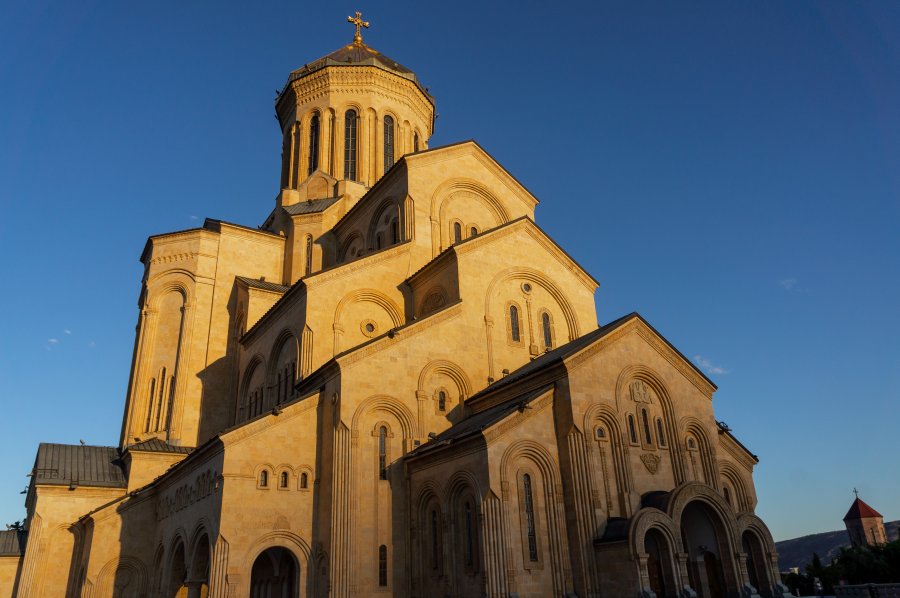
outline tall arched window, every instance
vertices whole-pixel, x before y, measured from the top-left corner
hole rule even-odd
[[[387,587],[387,550],[386,545],[382,545],[379,547],[378,564],[378,571],[379,587]]]
[[[462,241],[462,225],[458,222],[453,224],[454,243],[458,243]]]
[[[344,179],[357,180],[357,123],[358,119],[356,111],[351,109],[345,113],[344,175]]]
[[[474,533],[472,508],[470,503],[466,502],[464,506],[465,528],[465,564],[471,567],[474,563]]]
[[[509,309],[510,331],[510,337],[513,342],[520,342],[521,338],[520,330],[519,313],[518,307],[514,305],[510,305]]]
[[[314,113],[310,120],[308,158],[308,175],[315,171],[318,167],[319,135],[319,113]]]
[[[548,312],[544,312],[541,316],[541,321],[544,340],[544,345],[546,349],[552,349],[553,345],[553,338],[552,331],[550,314]]]
[[[145,432],[150,432],[155,396],[155,392],[156,380],[154,377],[150,382],[149,392],[148,399],[148,406],[147,417],[145,425]]]
[[[396,244],[400,242],[400,233],[399,220],[400,219],[396,218],[391,221],[392,241],[393,244]]]
[[[638,441],[636,427],[634,417],[630,412],[627,417],[628,430],[629,434],[629,439],[632,444],[637,444]]]
[[[663,423],[661,419],[657,418],[656,420],[657,442],[660,447],[666,447],[666,440],[664,432]]]
[[[438,524],[438,515],[436,510],[432,510],[431,515],[431,551],[432,569],[436,571],[439,569],[439,547]]]
[[[394,120],[389,114],[384,119],[384,171],[386,172],[390,169],[394,162]]]
[[[379,479],[383,480],[387,480],[387,468],[386,470],[387,462],[387,430],[385,426],[379,428],[378,443],[378,457]]]
[[[414,152],[418,152],[419,150],[419,137],[417,131],[415,134],[414,132],[413,144]]]
[[[311,274],[312,266],[312,262],[313,240],[311,235],[306,235],[305,260],[305,275]]]
[[[307,489],[308,487],[308,474],[304,472],[305,473],[301,473],[300,480],[300,488],[303,489]]]
[[[283,472],[280,474],[279,487],[282,488],[288,488],[289,478],[289,476],[287,472]]]
[[[259,486],[262,487],[267,487],[268,485],[268,474],[267,470],[262,470],[259,475]]]
[[[439,411],[446,411],[446,407],[447,397],[446,392],[442,390],[438,394],[438,407]]]
[[[646,409],[642,409],[641,412],[642,427],[644,436],[644,442],[648,445],[652,444],[652,437],[651,430],[648,413]]]
[[[536,531],[531,478],[529,474],[524,474],[523,479],[524,511],[525,511],[527,539],[529,556],[529,561],[536,562],[538,559],[538,554],[536,536]]]

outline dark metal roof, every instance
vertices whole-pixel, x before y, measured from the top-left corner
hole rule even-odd
[[[432,98],[424,89],[418,81],[413,71],[367,45],[363,43],[350,43],[319,59],[306,64],[302,67],[291,72],[284,88],[286,90],[291,82],[329,66],[375,66],[416,83],[426,96],[433,102]]]
[[[75,485],[98,487],[128,487],[117,449],[113,447],[40,443],[38,450],[32,477],[34,484],[57,485]]]
[[[157,438],[152,438],[145,441],[129,446],[128,450],[132,452],[144,452],[173,453],[186,454],[190,453],[193,449],[192,447],[176,446],[169,444]]]
[[[245,277],[241,276],[237,276],[236,278],[251,287],[282,293],[286,292],[291,288],[287,286]]]
[[[291,215],[296,215],[318,213],[323,211],[338,201],[341,197],[328,198],[304,201],[283,207],[286,212]]]
[[[0,532],[0,556],[22,556],[25,551],[27,539],[27,532],[23,530],[6,530]]]

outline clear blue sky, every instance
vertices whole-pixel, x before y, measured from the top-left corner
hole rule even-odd
[[[716,412],[761,459],[756,472],[759,508],[777,539],[840,528],[854,488],[889,520],[900,515],[900,2],[831,1],[503,3],[472,2],[306,3],[29,1],[0,3],[0,365],[2,406],[0,524],[23,517],[22,495],[39,441],[117,444],[132,349],[142,269],[138,259],[147,235],[196,226],[206,216],[257,226],[269,214],[278,185],[280,144],[272,100],[290,71],[347,43],[353,35],[345,16],[358,8],[372,24],[365,41],[417,72],[436,98],[439,116],[432,147],[473,137],[541,199],[537,221],[602,283],[596,299],[601,323],[636,309],[717,382]]]

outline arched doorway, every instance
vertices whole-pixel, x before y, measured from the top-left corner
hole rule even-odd
[[[188,598],[188,589],[185,584],[187,571],[186,566],[185,547],[183,542],[179,541],[172,553],[169,568],[169,572],[167,588],[165,594],[166,598]]]
[[[207,598],[209,593],[209,576],[210,546],[209,537],[205,534],[198,539],[194,549],[194,553],[191,564],[190,575],[191,578],[186,583],[192,591],[188,598]]]
[[[765,552],[761,541],[757,535],[751,530],[746,530],[742,536],[742,549],[745,555],[747,572],[750,584],[762,594],[767,595],[773,585],[769,579],[768,571],[766,567]]]
[[[697,593],[700,598],[725,598],[728,594],[725,565],[732,556],[728,545],[722,523],[717,514],[707,505],[699,501],[690,502],[684,509],[681,518],[682,537],[685,552],[688,556],[688,573],[691,586]]]
[[[273,547],[264,551],[256,558],[251,571],[250,598],[298,598],[299,567],[293,554],[288,550],[282,547]]]
[[[648,556],[646,568],[647,567],[650,588],[658,598],[668,598],[677,596],[676,588],[677,586],[674,575],[672,554],[668,540],[658,529],[651,529],[645,534],[644,549]]]

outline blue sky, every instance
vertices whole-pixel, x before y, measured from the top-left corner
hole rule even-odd
[[[602,283],[596,299],[601,323],[637,310],[717,382],[716,412],[761,459],[755,475],[761,513],[777,539],[840,528],[854,488],[889,520],[900,519],[900,308],[900,2],[753,2],[427,3],[406,1],[341,3],[133,2],[0,1],[0,298],[0,378],[5,432],[0,437],[0,524],[23,517],[22,490],[39,441],[117,444],[129,368],[142,269],[138,259],[147,235],[196,226],[205,216],[257,226],[271,210],[278,185],[280,142],[272,101],[290,71],[349,42],[353,32],[345,17],[358,8],[372,24],[365,41],[415,71],[436,98],[439,115],[431,147],[473,137],[540,198],[537,222]]]

